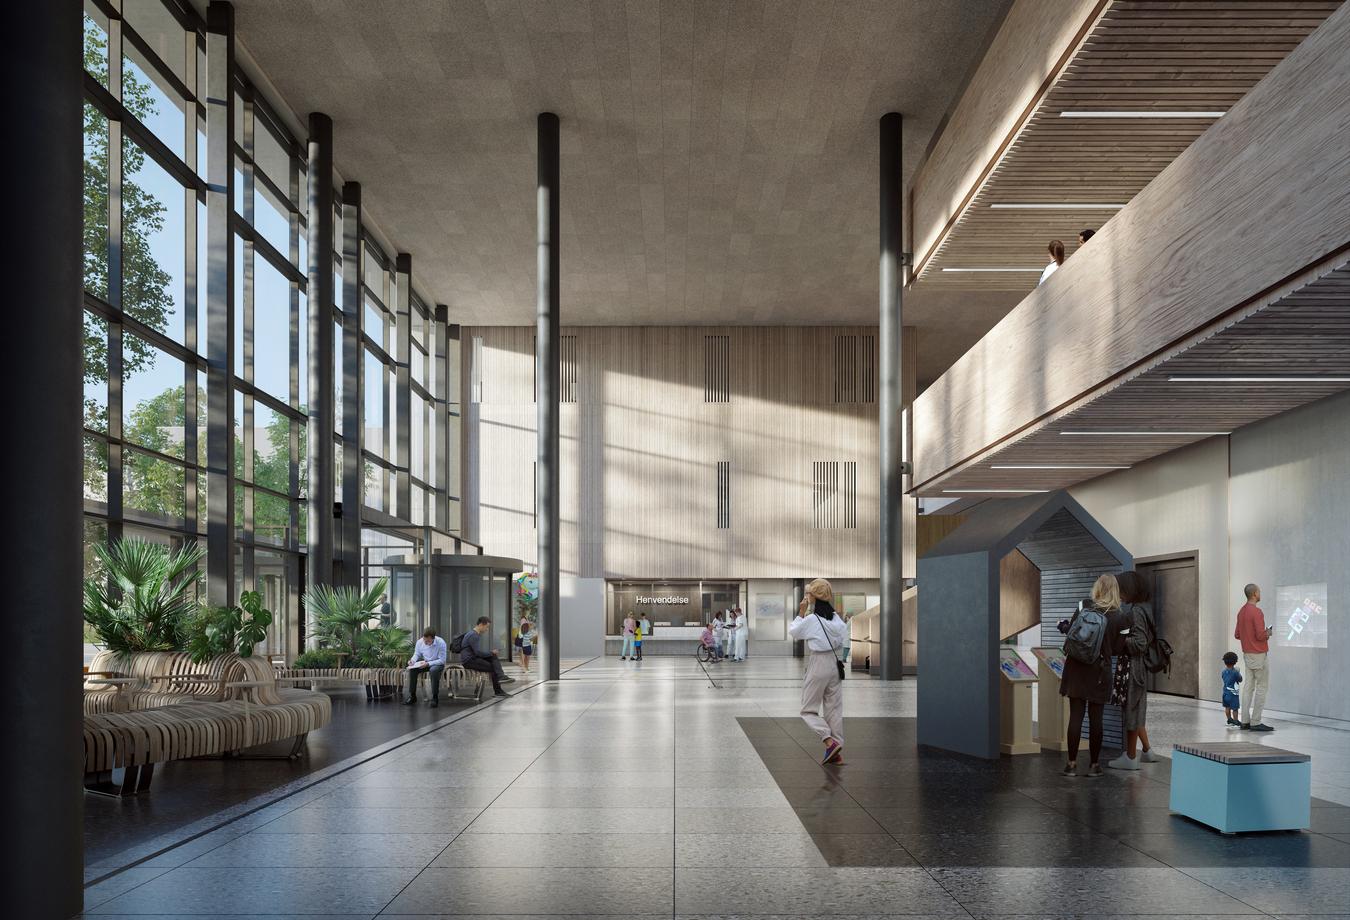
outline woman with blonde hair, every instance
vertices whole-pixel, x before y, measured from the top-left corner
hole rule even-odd
[[[842,764],[843,734],[842,685],[844,667],[838,653],[846,637],[848,626],[834,608],[832,587],[827,580],[817,578],[807,585],[796,617],[788,629],[791,639],[805,641],[808,652],[806,672],[802,693],[801,717],[823,742],[822,764]]]
[[[1110,698],[1112,685],[1111,656],[1116,649],[1121,620],[1119,587],[1115,576],[1107,574],[1099,577],[1094,584],[1090,600],[1084,601],[1071,619],[1060,624],[1060,630],[1067,635],[1065,664],[1059,692],[1070,700],[1067,734],[1068,760],[1062,772],[1066,776],[1077,776],[1077,758],[1080,746],[1082,725],[1085,714],[1089,723],[1089,777],[1103,776],[1099,760],[1102,746],[1104,706]],[[1083,648],[1090,645],[1093,661],[1082,660]]]

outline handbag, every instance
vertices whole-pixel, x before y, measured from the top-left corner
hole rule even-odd
[[[821,622],[822,630],[825,634],[828,642],[834,655],[839,678],[842,682],[845,678],[846,670],[843,662],[840,658],[837,650],[827,630],[825,629],[823,620],[818,613],[813,613]]]

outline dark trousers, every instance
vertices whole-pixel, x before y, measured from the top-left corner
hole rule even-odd
[[[415,701],[417,696],[417,686],[422,675],[429,673],[432,691],[432,700],[439,701],[439,689],[445,665],[433,665],[428,668],[408,668],[408,699]]]
[[[501,692],[500,673],[502,669],[498,658],[494,655],[489,658],[472,658],[462,663],[465,669],[483,672],[490,675],[494,692]]]
[[[1098,764],[1103,742],[1103,726],[1104,704],[1070,697],[1068,730],[1067,735],[1068,761],[1077,761],[1080,744],[1082,723],[1086,713],[1089,723],[1089,745],[1090,763]]]

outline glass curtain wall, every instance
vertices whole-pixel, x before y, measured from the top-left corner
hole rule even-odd
[[[86,574],[97,576],[93,546],[133,535],[172,546],[206,539],[207,354],[206,67],[204,24],[193,10],[172,0],[86,0],[84,10],[84,471]],[[234,362],[227,395],[234,412],[233,459],[236,573],[233,591],[258,590],[276,615],[265,652],[293,655],[299,643],[306,539],[308,366],[306,151],[273,108],[242,75],[235,82],[234,196],[230,221],[234,261]],[[340,209],[333,258],[336,288],[334,323],[340,328],[344,309],[361,309],[365,397],[362,423],[365,506],[409,522],[435,524],[431,511],[448,489],[433,448],[446,402],[445,381],[434,380],[435,336],[446,332],[420,297],[411,297],[412,508],[396,510],[397,379],[394,362],[396,277],[393,262],[362,228],[365,281],[362,305],[342,304]],[[342,399],[342,335],[335,337],[336,406]],[[337,416],[336,495],[342,499],[341,408]]]

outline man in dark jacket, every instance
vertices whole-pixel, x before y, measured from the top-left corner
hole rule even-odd
[[[502,689],[500,676],[502,669],[496,650],[486,651],[482,649],[483,637],[489,629],[491,621],[486,617],[480,617],[472,630],[465,634],[462,640],[461,663],[465,669],[483,672],[490,675],[495,696],[502,697],[510,696]]]

